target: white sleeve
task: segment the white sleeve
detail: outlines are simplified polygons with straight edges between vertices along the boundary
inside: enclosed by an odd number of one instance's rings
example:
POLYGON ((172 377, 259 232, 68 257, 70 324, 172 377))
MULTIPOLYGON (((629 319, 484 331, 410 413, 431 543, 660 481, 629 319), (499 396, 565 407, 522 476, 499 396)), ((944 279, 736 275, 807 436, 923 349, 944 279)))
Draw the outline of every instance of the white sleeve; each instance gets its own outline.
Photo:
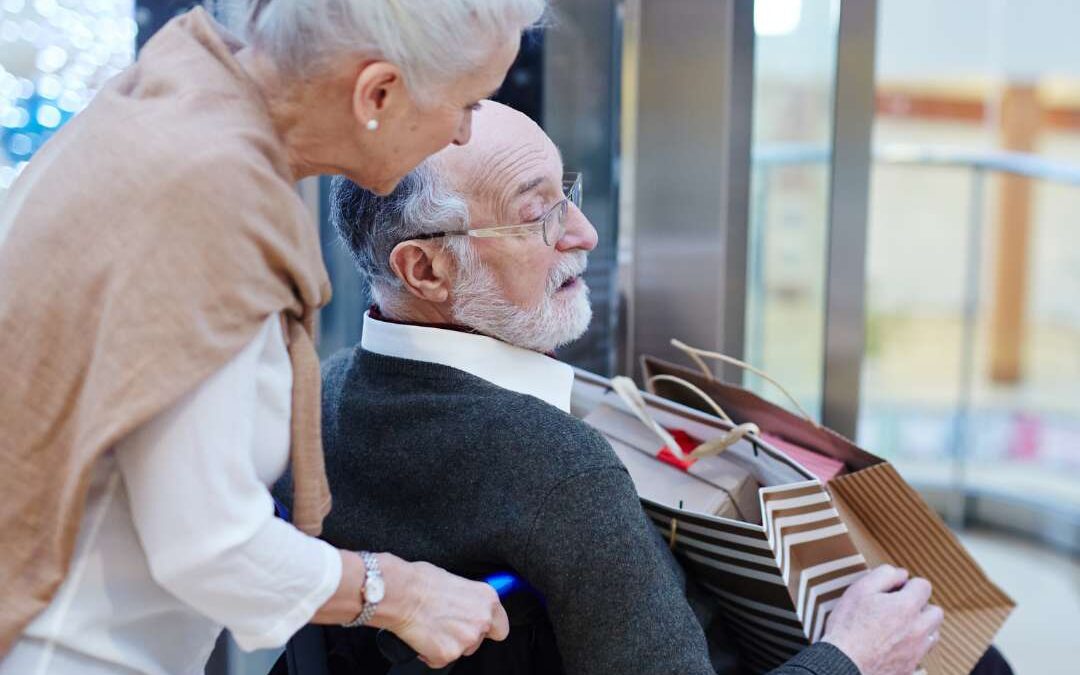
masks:
MULTIPOLYGON (((130 501, 133 521, 154 579, 169 592, 204 615, 229 629, 243 650, 282 646, 336 591, 342 574, 339 553, 329 544, 306 535, 273 515, 273 502, 267 486, 259 476, 256 453, 273 449, 253 447, 267 435, 258 432, 258 377, 266 381, 264 353, 280 325, 276 315, 269 318, 258 336, 236 357, 180 401, 132 433, 116 447, 116 457, 130 501)), ((276 377, 291 389, 291 368, 286 378, 276 377)), ((286 420, 284 444, 287 453, 288 424, 286 420)))

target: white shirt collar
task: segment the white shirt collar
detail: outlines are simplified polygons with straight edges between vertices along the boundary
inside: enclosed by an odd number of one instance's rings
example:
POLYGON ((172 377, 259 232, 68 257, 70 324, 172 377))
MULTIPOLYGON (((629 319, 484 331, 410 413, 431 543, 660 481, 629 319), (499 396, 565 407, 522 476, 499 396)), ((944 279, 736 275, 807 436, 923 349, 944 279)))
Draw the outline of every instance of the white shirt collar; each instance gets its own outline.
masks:
POLYGON ((395 323, 375 319, 365 312, 361 346, 364 350, 381 355, 440 364, 464 371, 502 388, 536 397, 568 413, 575 374, 572 367, 544 354, 514 346, 491 337, 454 330, 395 323))

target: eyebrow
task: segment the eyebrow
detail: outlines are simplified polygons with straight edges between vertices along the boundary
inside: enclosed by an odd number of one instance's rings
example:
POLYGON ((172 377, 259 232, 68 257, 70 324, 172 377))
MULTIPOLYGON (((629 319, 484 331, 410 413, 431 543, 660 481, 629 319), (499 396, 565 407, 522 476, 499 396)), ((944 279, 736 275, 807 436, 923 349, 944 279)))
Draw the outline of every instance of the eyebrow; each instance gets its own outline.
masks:
POLYGON ((534 190, 547 180, 545 176, 539 176, 520 184, 514 194, 514 197, 518 197, 534 190))

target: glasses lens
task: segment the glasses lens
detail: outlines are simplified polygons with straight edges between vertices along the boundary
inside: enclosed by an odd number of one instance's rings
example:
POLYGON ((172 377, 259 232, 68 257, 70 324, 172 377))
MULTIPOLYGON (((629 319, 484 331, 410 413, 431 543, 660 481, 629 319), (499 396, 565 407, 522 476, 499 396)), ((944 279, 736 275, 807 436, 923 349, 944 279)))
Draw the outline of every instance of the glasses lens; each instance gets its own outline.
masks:
POLYGON ((568 213, 568 201, 562 200, 553 211, 549 213, 544 223, 543 237, 546 245, 553 246, 565 235, 565 225, 568 213))
POLYGON ((567 199, 574 203, 576 207, 580 208, 582 200, 582 191, 581 174, 576 173, 565 174, 563 180, 563 191, 567 199))

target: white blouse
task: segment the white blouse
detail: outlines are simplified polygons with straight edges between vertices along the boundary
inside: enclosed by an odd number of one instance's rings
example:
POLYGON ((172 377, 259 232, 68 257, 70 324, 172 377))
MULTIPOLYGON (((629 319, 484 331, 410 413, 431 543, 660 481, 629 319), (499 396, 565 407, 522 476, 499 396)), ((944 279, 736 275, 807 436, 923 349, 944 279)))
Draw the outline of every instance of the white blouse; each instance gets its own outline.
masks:
POLYGON ((48 608, 33 621, 0 666, 0 675, 201 674, 221 628, 227 627, 243 650, 280 646, 336 591, 342 573, 337 550, 274 517, 269 487, 285 470, 289 455, 292 371, 277 314, 268 318, 256 338, 230 362, 184 398, 125 438, 97 463, 69 574, 48 608))

